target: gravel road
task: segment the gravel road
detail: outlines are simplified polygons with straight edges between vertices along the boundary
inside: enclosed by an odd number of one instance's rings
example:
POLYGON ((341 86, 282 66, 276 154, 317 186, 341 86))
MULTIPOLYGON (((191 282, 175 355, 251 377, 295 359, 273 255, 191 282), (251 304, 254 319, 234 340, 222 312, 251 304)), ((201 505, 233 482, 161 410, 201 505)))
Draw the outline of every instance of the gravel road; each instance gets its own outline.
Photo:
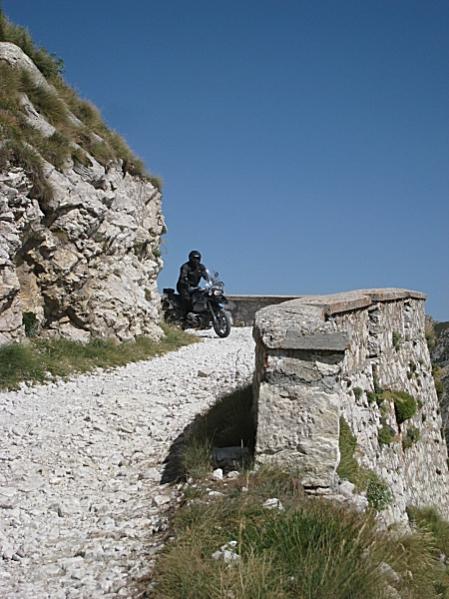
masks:
POLYGON ((211 332, 202 333, 201 342, 149 361, 136 363, 115 370, 101 371, 50 384, 31 387, 23 385, 20 391, 0 394, 0 597, 7 599, 138 597, 143 581, 151 579, 152 558, 160 545, 160 540, 167 525, 167 512, 176 500, 178 492, 174 487, 160 484, 163 462, 173 441, 186 426, 220 396, 250 382, 254 367, 254 346, 250 328, 233 329, 228 339, 219 339, 211 332))

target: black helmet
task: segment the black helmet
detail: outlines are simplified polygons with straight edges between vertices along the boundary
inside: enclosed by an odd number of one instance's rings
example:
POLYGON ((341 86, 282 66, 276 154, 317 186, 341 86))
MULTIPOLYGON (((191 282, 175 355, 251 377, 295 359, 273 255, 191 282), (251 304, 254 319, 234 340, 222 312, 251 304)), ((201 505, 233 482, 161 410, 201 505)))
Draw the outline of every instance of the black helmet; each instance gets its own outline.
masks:
POLYGON ((201 256, 200 252, 196 251, 197 250, 192 250, 189 254, 189 256, 188 257, 190 262, 200 262, 201 260, 201 256))

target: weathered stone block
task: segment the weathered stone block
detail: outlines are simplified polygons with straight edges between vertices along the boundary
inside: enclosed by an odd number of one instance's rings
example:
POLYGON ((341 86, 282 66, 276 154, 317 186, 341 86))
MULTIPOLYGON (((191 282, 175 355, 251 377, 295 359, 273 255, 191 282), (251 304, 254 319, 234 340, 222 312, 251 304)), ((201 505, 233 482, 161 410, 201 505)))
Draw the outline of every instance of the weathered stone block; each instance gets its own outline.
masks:
POLYGON ((302 481, 306 486, 330 486, 333 482, 339 459, 338 439, 339 435, 339 396, 334 393, 327 393, 315 387, 305 388, 301 385, 281 386, 262 383, 259 390, 256 454, 257 463, 273 463, 282 464, 299 473, 302 481))

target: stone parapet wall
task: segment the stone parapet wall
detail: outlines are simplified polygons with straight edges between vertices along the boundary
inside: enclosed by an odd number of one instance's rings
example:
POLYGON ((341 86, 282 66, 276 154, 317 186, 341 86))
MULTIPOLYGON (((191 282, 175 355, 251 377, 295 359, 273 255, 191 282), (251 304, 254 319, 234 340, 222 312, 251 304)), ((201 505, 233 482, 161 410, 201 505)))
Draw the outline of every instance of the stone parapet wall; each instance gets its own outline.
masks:
POLYGON ((445 517, 449 515, 447 449, 441 433, 441 419, 424 332, 424 294, 402 289, 371 289, 326 296, 306 297, 263 309, 257 313, 254 331, 256 342, 255 408, 257 421, 256 459, 258 463, 280 463, 298 472, 302 483, 312 492, 333 492, 338 482, 337 468, 340 460, 339 440, 340 418, 345 418, 357 440, 355 456, 360 465, 373 471, 387 483, 395 498, 388 511, 389 521, 398 521, 404 518, 407 505, 435 505, 445 517), (406 392, 417 401, 416 415, 399 423, 393 400, 375 401, 375 394, 379 389, 406 392), (408 447, 403 445, 409 430, 418 431, 419 439, 408 447), (390 430, 391 442, 386 444, 379 441, 379 431, 386 427, 390 430))
POLYGON ((227 298, 229 302, 227 309, 231 312, 234 326, 252 326, 255 320, 255 316, 258 310, 268 306, 299 298, 299 296, 273 295, 228 295, 227 298))

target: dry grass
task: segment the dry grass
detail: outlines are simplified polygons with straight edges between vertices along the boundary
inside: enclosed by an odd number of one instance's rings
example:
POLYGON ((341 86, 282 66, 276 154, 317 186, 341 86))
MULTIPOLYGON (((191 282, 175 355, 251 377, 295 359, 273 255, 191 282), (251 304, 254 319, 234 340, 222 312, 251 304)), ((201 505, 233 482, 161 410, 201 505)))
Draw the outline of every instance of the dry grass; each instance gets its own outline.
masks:
POLYGON ((276 470, 263 469, 256 473, 243 475, 237 480, 216 484, 224 497, 212 498, 207 495, 211 481, 196 485, 197 497, 187 502, 176 514, 173 523, 174 540, 166 546, 156 566, 155 589, 150 596, 160 599, 223 599, 231 597, 241 599, 263 599, 267 597, 281 599, 387 599, 389 590, 388 585, 395 587, 403 599, 435 599, 446 596, 447 590, 445 567, 436 558, 434 539, 428 531, 400 536, 378 531, 374 512, 360 514, 320 499, 306 497, 294 477, 276 470), (212 559, 212 553, 231 540, 237 541, 236 551, 241 559, 230 564, 212 559), (284 507, 284 511, 263 509, 263 501, 273 497, 280 499, 284 507), (389 572, 386 563, 393 569, 393 577, 389 572))
MULTIPOLYGON (((131 150, 119 135, 106 126, 98 109, 91 103, 80 98, 75 91, 64 82, 61 76, 62 62, 42 49, 35 46, 28 32, 24 29, 9 22, 0 9, 0 41, 8 41, 16 44, 32 59, 54 88, 49 88, 36 84, 27 71, 17 72, 5 64, 0 64, 0 132, 3 139, 14 138, 15 152, 10 151, 4 156, 19 165, 23 166, 18 145, 31 145, 44 158, 60 170, 64 168, 68 157, 72 156, 76 161, 88 167, 92 162, 74 146, 73 142, 81 146, 82 150, 90 154, 101 164, 105 166, 111 162, 121 160, 124 172, 148 181, 162 190, 162 180, 148 173, 143 163, 131 150), (24 92, 38 112, 57 129, 57 135, 46 142, 38 132, 30 132, 20 108, 20 97, 24 92), (82 122, 81 127, 74 124, 70 118, 70 111, 82 122), (102 141, 91 134, 93 133, 100 137, 102 141)), ((42 180, 34 185, 36 189, 42 189, 42 193, 48 194, 49 190, 42 180)))

